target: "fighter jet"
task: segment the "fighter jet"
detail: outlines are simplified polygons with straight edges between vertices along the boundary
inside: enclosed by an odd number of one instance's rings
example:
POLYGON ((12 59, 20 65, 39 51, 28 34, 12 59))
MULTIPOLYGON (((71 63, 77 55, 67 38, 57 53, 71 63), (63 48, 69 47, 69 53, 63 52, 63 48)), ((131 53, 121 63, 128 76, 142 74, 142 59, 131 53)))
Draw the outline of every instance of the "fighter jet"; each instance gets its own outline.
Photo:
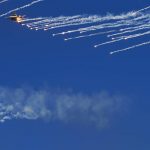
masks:
POLYGON ((25 16, 18 15, 15 13, 8 17, 8 19, 10 19, 12 21, 19 23, 23 21, 25 16))

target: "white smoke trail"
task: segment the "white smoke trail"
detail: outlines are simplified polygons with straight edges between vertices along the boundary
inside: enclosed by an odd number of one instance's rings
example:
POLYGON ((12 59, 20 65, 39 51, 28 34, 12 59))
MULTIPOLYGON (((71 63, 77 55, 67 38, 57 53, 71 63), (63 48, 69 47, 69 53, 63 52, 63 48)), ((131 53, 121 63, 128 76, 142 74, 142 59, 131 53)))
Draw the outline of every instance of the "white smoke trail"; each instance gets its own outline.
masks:
POLYGON ((149 35, 150 33, 150 31, 145 31, 147 32, 144 32, 136 34, 123 36, 117 37, 112 39, 115 39, 113 40, 122 39, 126 39, 124 40, 135 38, 142 36, 149 35))
POLYGON ((30 3, 23 6, 17 8, 9 11, 0 15, 0 17, 2 17, 12 13, 19 10, 29 7, 33 5, 42 1, 45 1, 43 0, 38 0, 34 1, 30 3))
POLYGON ((0 0, 0 4, 1 4, 8 1, 9 0, 2 0, 1 2, 0 0))
MULTIPOLYGON (((130 25, 131 23, 132 22, 128 22, 128 24, 124 24, 122 21, 118 21, 114 23, 102 23, 99 25, 94 25, 86 27, 80 28, 73 30, 65 31, 64 33, 64 31, 59 33, 53 34, 54 36, 59 35, 69 34, 77 32, 83 33, 87 32, 100 30, 104 29, 115 28, 125 25, 130 25)), ((68 26, 68 23, 67 25, 52 27, 51 29, 59 28, 68 26)), ((77 24, 71 24, 74 25, 79 25, 77 24)), ((108 32, 109 34, 109 31, 108 32)))
POLYGON ((143 26, 139 26, 134 29, 132 28, 129 29, 131 30, 126 30, 126 31, 113 34, 106 36, 108 37, 112 37, 120 35, 127 33, 131 33, 137 31, 145 29, 149 29, 150 27, 150 25, 141 25, 143 26))
POLYGON ((21 23, 26 23, 24 22, 32 21, 43 20, 43 17, 39 17, 37 18, 26 18, 21 21, 21 23))
POLYGON ((147 42, 146 42, 132 46, 127 48, 114 51, 110 52, 110 54, 113 54, 125 51, 135 48, 140 47, 145 45, 149 45, 150 43, 150 41, 149 41, 147 42))
POLYGON ((57 18, 53 18, 42 20, 44 21, 30 23, 27 25, 29 25, 33 28, 34 28, 36 24, 36 26, 40 26, 40 29, 45 29, 45 27, 48 31, 50 29, 66 27, 83 25, 88 24, 96 23, 100 23, 106 21, 117 20, 121 20, 122 23, 122 20, 132 17, 136 16, 135 15, 133 12, 129 12, 131 13, 124 14, 117 16, 110 15, 110 14, 104 17, 99 16, 95 15, 91 16, 84 17, 86 16, 80 16, 77 18, 68 19, 71 17, 62 17, 61 21, 59 17, 57 18), (55 20, 53 23, 52 20, 55 20), (45 26, 46 24, 46 27, 45 26))
POLYGON ((137 13, 147 10, 150 8, 150 6, 146 7, 135 12, 137 13))
POLYGON ((112 30, 110 31, 102 32, 96 33, 85 35, 74 37, 64 39, 65 41, 77 39, 89 37, 100 35, 110 33, 115 31, 116 30, 112 30))
MULTIPOLYGON (((64 40, 66 41, 83 38, 96 36, 98 35, 105 34, 107 38, 111 38, 111 39, 103 41, 101 43, 94 46, 96 48, 105 45, 117 42, 124 40, 125 41, 130 39, 134 39, 140 37, 145 37, 145 36, 150 34, 150 16, 149 12, 150 6, 140 9, 136 11, 132 11, 128 13, 124 14, 116 15, 109 14, 105 16, 95 15, 81 15, 69 16, 49 17, 27 18, 21 21, 21 24, 32 30, 45 30, 43 31, 51 30, 53 36, 64 35, 70 37, 65 37, 64 40), (112 32, 114 33, 110 34, 108 34, 112 32), (76 34, 77 35, 72 35, 72 34, 76 34), (59 30, 59 32, 56 31, 59 30)), ((36 0, 31 3, 21 7, 12 10, 8 12, 1 15, 0 16, 1 17, 9 14, 13 12, 30 6, 36 3, 43 1, 44 0, 36 0)), ((129 49, 133 48, 137 48, 133 46, 129 49)), ((137 45, 139 45, 138 42, 137 45)))
POLYGON ((119 42, 117 41, 125 40, 123 38, 119 38, 119 39, 109 41, 99 44, 95 45, 94 47, 96 48, 100 46, 106 45, 112 43, 119 42))
POLYGON ((50 121, 54 121, 57 120, 65 122, 70 122, 75 121, 79 122, 92 124, 99 127, 104 127, 112 118, 113 120, 113 115, 123 110, 126 99, 124 97, 115 95, 111 95, 106 92, 103 92, 91 95, 82 94, 80 93, 76 94, 65 92, 58 92, 54 93, 48 90, 35 90, 19 88, 14 89, 1 87, 0 90, 0 122, 5 122, 6 120, 17 119, 27 119, 31 120, 42 119, 46 119, 50 121))

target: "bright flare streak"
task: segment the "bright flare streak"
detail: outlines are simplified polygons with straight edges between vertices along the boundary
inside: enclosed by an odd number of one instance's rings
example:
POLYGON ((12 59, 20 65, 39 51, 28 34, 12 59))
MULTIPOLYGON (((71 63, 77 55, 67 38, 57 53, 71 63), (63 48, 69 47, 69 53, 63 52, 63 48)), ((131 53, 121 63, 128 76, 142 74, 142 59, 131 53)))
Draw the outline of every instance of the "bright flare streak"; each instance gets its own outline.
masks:
POLYGON ((30 19, 26 18, 21 21, 25 23, 26 22, 39 20, 43 20, 43 18, 41 17, 37 18, 28 18, 30 19))
POLYGON ((63 39, 66 41, 76 39, 84 38, 94 36, 105 34, 112 32, 116 31, 115 30, 111 30, 113 31, 102 32, 91 34, 80 36, 69 38, 63 39))
POLYGON ((148 31, 146 32, 140 33, 126 36, 116 37, 118 38, 112 38, 115 39, 125 39, 126 40, 139 37, 142 36, 150 34, 150 31, 148 31))
POLYGON ((42 1, 45 1, 43 0, 38 0, 34 1, 28 4, 17 8, 9 11, 5 13, 0 15, 0 17, 2 17, 12 13, 19 10, 29 7, 33 5, 42 1))
POLYGON ((146 42, 132 46, 127 48, 118 50, 111 52, 109 53, 112 54, 113 54, 125 51, 139 47, 146 45, 149 45, 150 43, 150 41, 149 41, 147 42, 146 42))
POLYGON ((148 27, 146 26, 142 27, 136 27, 138 28, 133 30, 129 30, 122 32, 118 33, 109 35, 106 37, 111 37, 121 35, 126 33, 130 33, 141 30, 145 29, 149 29, 150 27, 149 25, 148 27))
MULTIPOLYGON (((53 36, 62 35, 71 35, 75 33, 76 33, 76 36, 70 36, 65 38, 64 40, 66 41, 70 40, 83 38, 90 37, 98 35, 106 34, 107 38, 111 38, 111 39, 107 41, 103 41, 103 43, 95 45, 94 47, 96 48, 100 46, 109 44, 117 42, 124 40, 133 39, 138 37, 142 37, 150 34, 150 15, 148 11, 145 11, 150 9, 150 6, 144 8, 137 11, 132 11, 128 13, 114 16, 115 15, 109 14, 105 16, 93 15, 90 16, 86 15, 66 16, 54 17, 56 18, 49 17, 27 18, 23 19, 21 25, 27 26, 29 29, 38 30, 42 30, 46 31, 49 30, 53 31, 57 29, 61 30, 60 31, 52 34, 53 36), (64 30, 64 27, 66 31, 62 31, 64 30)), ((5 16, 13 12, 30 6, 36 3, 43 1, 44 0, 36 0, 24 6, 14 9, 8 12, 1 15, 0 16, 1 17, 5 16)), ((111 52, 110 54, 118 53, 119 52, 129 50, 133 48, 134 48, 145 45, 150 44, 150 41, 143 43, 119 50, 111 52)), ((0 1, 0 3, 4 2, 9 0, 2 0, 4 1, 0 1)))
POLYGON ((97 47, 109 44, 114 43, 125 39, 121 38, 119 39, 110 41, 99 44, 98 44, 93 47, 97 48, 97 47))

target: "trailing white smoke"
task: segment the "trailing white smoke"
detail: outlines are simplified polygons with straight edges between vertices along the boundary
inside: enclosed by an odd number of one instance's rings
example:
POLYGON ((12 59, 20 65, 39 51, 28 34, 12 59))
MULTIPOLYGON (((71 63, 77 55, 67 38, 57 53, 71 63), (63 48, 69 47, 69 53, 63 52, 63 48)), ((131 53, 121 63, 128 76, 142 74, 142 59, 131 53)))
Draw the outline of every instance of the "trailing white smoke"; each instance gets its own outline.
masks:
MULTIPOLYGON (((148 6, 144 8, 136 11, 132 11, 118 15, 108 14, 106 16, 94 15, 79 15, 69 16, 49 17, 45 17, 27 18, 23 18, 19 23, 24 26, 32 30, 42 30, 46 31, 50 30, 53 32, 52 36, 65 36, 64 39, 66 41, 84 38, 91 38, 95 36, 104 36, 104 35, 108 38, 107 42, 106 40, 101 41, 101 43, 95 43, 94 47, 97 48, 105 45, 118 43, 122 41, 133 40, 138 38, 142 38, 150 35, 150 13, 149 15, 150 6, 148 6), (58 33, 57 31, 58 28, 58 33)), ((112 54, 125 51, 146 45, 149 45, 149 41, 143 41, 143 42, 124 48, 112 51, 110 54, 112 54)), ((9 11, 0 15, 0 17, 2 17, 10 14, 15 11, 18 11, 27 7, 29 7, 33 5, 42 1, 44 0, 35 0, 30 3, 25 5, 9 11)), ((0 1, 0 3, 6 2, 8 0, 2 0, 4 1, 0 1)))
MULTIPOLYGON (((25 25, 30 29, 39 30, 43 30, 45 31, 50 30, 54 31, 53 36, 65 36, 64 39, 66 41, 77 39, 85 38, 89 38, 94 36, 103 35, 101 36, 106 35, 106 37, 110 40, 106 41, 102 41, 102 43, 95 44, 94 47, 96 48, 104 45, 113 44, 117 42, 129 40, 150 35, 150 16, 149 12, 150 6, 149 6, 142 9, 136 11, 132 11, 128 13, 124 14, 116 15, 109 14, 105 16, 93 15, 86 15, 66 16, 62 16, 53 18, 51 17, 44 17, 39 20, 35 20, 31 18, 31 22, 28 18, 22 21, 23 25, 25 25), (56 29, 60 29, 58 33, 56 29), (108 34, 111 33, 113 34, 108 34)), ((149 42, 144 41, 142 42, 137 44, 126 48, 116 50, 111 52, 110 54, 113 54, 117 52, 121 52, 125 51, 142 46, 147 45, 149 45, 149 42)))
POLYGON ((110 95, 106 92, 103 92, 91 95, 88 95, 80 93, 75 94, 66 92, 57 92, 55 93, 48 90, 36 90, 19 88, 13 89, 0 87, 0 122, 5 122, 6 120, 17 119, 30 119, 28 120, 45 119, 50 121, 54 121, 56 120, 66 122, 79 122, 92 124, 99 127, 103 127, 112 119, 114 114, 121 112, 124 106, 124 100, 125 100, 122 96, 110 95))
POLYGON ((1 0, 0 3, 1 4, 8 1, 9 0, 1 0))
POLYGON ((44 0, 36 0, 32 2, 23 6, 13 9, 7 12, 0 15, 0 17, 2 17, 10 14, 16 11, 19 11, 20 10, 31 6, 44 0))

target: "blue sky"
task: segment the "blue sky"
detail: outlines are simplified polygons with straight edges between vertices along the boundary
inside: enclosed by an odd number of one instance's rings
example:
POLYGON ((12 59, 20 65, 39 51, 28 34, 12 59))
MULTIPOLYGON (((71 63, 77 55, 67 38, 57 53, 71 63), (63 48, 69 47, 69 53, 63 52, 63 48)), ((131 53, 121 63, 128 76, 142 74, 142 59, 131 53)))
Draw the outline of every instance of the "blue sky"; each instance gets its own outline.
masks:
MULTIPOLYGON (((69 118, 69 122, 64 119, 57 119, 54 121, 47 119, 39 119, 35 120, 25 119, 13 119, 0 124, 0 147, 4 150, 14 150, 18 149, 27 150, 47 150, 51 149, 56 150, 60 149, 65 150, 73 149, 84 150, 97 150, 101 149, 108 150, 142 150, 140 149, 149 150, 150 148, 149 138, 150 130, 149 131, 150 122, 149 118, 150 112, 149 108, 150 102, 149 88, 150 82, 150 72, 149 67, 150 63, 149 58, 150 53, 148 50, 150 45, 137 48, 127 52, 111 56, 109 53, 112 48, 118 48, 117 45, 108 45, 95 49, 91 46, 99 41, 100 37, 83 39, 66 42, 60 37, 53 38, 50 32, 37 31, 32 31, 15 23, 10 22, 4 18, 0 18, 0 22, 1 26, 0 31, 1 35, 0 39, 0 85, 2 89, 12 89, 12 94, 17 88, 26 89, 33 89, 38 92, 41 89, 45 91, 49 90, 59 94, 62 93, 67 95, 68 91, 71 91, 70 98, 78 99, 77 95, 81 94, 80 100, 88 98, 93 105, 93 101, 95 101, 95 96, 91 96, 105 91, 108 99, 112 102, 114 96, 121 96, 121 109, 112 111, 115 115, 108 114, 105 119, 110 119, 109 123, 100 128, 94 125, 90 125, 88 118, 83 124, 82 118, 73 120, 69 118)), ((143 8, 149 5, 147 1, 137 0, 128 0, 124 1, 114 0, 94 0, 82 1, 78 0, 74 1, 65 0, 61 1, 55 0, 46 0, 34 6, 20 11, 20 13, 30 17, 67 15, 68 16, 80 14, 95 14, 104 15, 108 13, 118 14, 143 8)), ((2 13, 24 3, 11 0, 1 5, 2 13)), ((11 94, 5 99, 7 103, 16 101, 16 97, 11 94)), ((114 104, 108 106, 103 108, 108 113, 114 104)), ((81 116, 79 107, 73 116, 81 116)), ((122 47, 126 45, 125 43, 120 43, 122 47)), ((82 116, 89 118, 88 115, 82 116)))

